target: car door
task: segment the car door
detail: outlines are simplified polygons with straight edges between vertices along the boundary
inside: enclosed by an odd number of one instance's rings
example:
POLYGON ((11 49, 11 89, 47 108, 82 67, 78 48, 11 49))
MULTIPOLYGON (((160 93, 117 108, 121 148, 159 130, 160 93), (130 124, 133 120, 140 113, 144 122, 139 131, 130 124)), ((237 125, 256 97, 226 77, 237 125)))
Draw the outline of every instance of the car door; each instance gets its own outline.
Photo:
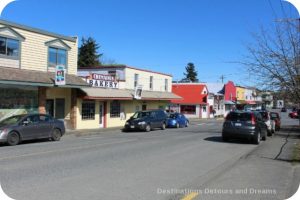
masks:
POLYGON ((34 139, 39 137, 39 133, 37 129, 37 127, 39 120, 38 115, 30 115, 26 117, 22 120, 19 130, 20 134, 21 134, 22 140, 27 140, 34 139))
POLYGON ((257 113, 256 117, 258 125, 259 130, 260 129, 262 136, 266 136, 267 134, 267 126, 261 114, 259 113, 257 113))
POLYGON ((49 138, 51 134, 53 129, 52 120, 50 116, 46 115, 39 115, 39 121, 37 129, 38 129, 39 133, 39 138, 49 138))
POLYGON ((158 117, 154 111, 153 110, 150 114, 151 124, 152 124, 152 128, 157 128, 159 126, 158 123, 159 119, 158 121, 158 117))

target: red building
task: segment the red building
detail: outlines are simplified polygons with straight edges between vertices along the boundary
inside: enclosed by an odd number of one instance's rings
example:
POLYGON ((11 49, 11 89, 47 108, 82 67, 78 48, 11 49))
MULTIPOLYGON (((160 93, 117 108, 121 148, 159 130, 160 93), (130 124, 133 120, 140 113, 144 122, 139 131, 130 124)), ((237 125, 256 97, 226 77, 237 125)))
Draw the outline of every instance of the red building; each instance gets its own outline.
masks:
POLYGON ((179 112, 186 115, 187 117, 194 118, 206 118, 209 116, 209 112, 207 100, 208 90, 205 84, 195 83, 173 83, 172 88, 172 93, 182 97, 182 99, 178 100, 172 100, 171 103, 170 108, 169 106, 170 111, 174 111, 179 112))

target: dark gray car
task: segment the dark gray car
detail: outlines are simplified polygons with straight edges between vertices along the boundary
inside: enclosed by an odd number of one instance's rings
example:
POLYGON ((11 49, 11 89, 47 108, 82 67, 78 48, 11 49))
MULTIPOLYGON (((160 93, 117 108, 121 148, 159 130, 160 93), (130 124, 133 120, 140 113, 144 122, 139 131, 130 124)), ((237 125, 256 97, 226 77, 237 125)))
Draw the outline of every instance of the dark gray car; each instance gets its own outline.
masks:
POLYGON ((244 138, 249 140, 256 144, 259 144, 261 139, 266 141, 267 131, 267 125, 265 124, 261 115, 259 112, 245 112, 233 111, 228 114, 223 125, 222 133, 222 137, 224 141, 226 141, 232 138, 244 138))
POLYGON ((0 142, 4 143, 8 143, 10 145, 16 145, 22 141, 28 140, 48 138, 56 141, 60 140, 61 136, 65 133, 65 127, 63 122, 53 118, 51 116, 42 114, 29 114, 25 115, 18 115, 10 117, 1 121, 0 122, 0 142))

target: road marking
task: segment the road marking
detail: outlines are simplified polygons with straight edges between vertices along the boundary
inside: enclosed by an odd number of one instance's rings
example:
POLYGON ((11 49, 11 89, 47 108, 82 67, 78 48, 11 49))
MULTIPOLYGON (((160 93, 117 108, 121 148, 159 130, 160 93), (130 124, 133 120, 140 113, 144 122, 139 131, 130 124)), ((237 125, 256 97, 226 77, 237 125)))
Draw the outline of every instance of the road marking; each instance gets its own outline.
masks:
POLYGON ((180 200, 191 200, 198 196, 198 193, 194 192, 190 193, 180 200))
POLYGON ((44 154, 55 153, 67 151, 79 150, 84 149, 88 149, 93 147, 97 147, 107 145, 111 145, 115 144, 126 143, 134 141, 138 141, 136 139, 132 139, 132 140, 121 141, 117 142, 103 143, 94 145, 90 145, 80 146, 57 150, 47 151, 34 153, 30 153, 17 156, 13 156, 0 158, 0 160, 9 160, 13 159, 26 157, 33 156, 42 155, 44 154))

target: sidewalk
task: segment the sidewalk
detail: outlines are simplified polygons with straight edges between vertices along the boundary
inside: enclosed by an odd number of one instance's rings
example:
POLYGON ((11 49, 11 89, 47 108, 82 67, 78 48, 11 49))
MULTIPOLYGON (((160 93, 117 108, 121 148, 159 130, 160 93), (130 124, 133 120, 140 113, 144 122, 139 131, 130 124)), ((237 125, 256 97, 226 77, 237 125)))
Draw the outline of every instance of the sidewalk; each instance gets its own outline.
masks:
POLYGON ((73 130, 69 130, 71 129, 66 130, 66 135, 74 135, 79 137, 80 136, 86 135, 86 136, 90 135, 94 135, 106 133, 115 132, 122 132, 123 127, 115 127, 111 128, 106 128, 90 129, 85 129, 73 130))
POLYGON ((285 127, 272 138, 269 138, 259 146, 252 152, 240 159, 232 168, 210 181, 200 187, 204 193, 200 194, 196 199, 219 199, 226 200, 255 199, 259 200, 264 199, 274 199, 281 200, 286 199, 294 194, 298 189, 300 181, 300 159, 294 155, 300 155, 300 148, 295 153, 295 147, 300 144, 300 136, 299 127, 295 126, 293 127, 285 127), (205 189, 210 192, 205 193, 205 189))

